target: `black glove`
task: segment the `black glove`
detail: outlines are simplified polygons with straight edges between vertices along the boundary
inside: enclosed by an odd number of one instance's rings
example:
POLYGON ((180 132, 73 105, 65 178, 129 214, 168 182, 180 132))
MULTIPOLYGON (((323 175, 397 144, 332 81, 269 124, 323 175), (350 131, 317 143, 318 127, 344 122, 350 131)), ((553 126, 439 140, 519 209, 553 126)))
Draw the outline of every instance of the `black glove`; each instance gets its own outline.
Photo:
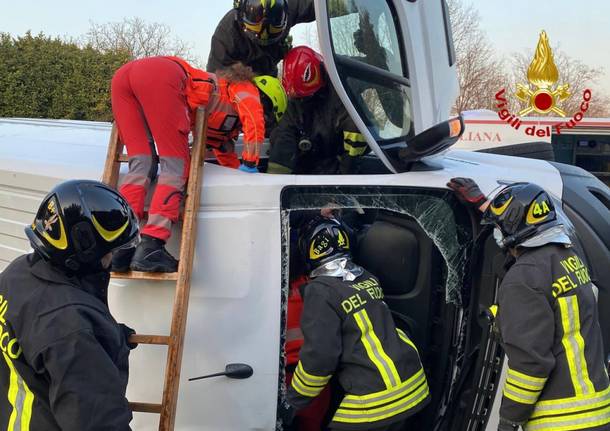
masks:
POLYGON ((280 403, 278 407, 277 418, 282 421, 282 425, 286 427, 291 425, 294 420, 296 414, 296 410, 288 404, 280 401, 280 403))
POLYGON ((131 328, 124 324, 120 323, 119 325, 121 329, 123 332, 126 342, 128 346, 132 351, 134 349, 139 345, 136 343, 129 342, 129 340, 130 336, 136 334, 135 330, 131 328))
POLYGON ((501 418, 500 419, 497 431, 518 431, 519 427, 519 425, 505 419, 501 418))
POLYGON ((474 180, 469 178, 452 178, 447 186, 454 191, 458 199, 465 204, 477 208, 481 206, 486 200, 486 198, 474 180))

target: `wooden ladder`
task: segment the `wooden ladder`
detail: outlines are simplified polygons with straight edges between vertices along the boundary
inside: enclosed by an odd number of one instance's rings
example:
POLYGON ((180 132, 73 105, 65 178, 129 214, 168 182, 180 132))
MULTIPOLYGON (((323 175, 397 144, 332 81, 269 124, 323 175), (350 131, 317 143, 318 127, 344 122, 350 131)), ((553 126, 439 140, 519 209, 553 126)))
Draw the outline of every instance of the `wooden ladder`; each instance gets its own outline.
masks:
MULTIPOLYGON (((174 273, 154 273, 140 272, 112 273, 112 278, 163 281, 177 281, 169 336, 163 335, 148 335, 136 334, 130 337, 130 341, 139 344, 168 345, 168 350, 162 400, 161 404, 136 402, 129 402, 133 412, 160 413, 159 431, 172 431, 174 427, 180 379, 181 366, 190 290, 190 285, 196 236, 196 218, 199 207, 205 150, 207 115, 204 107, 198 107, 196 116, 194 140, 192 149, 189 176, 187 183, 184 207, 178 271, 174 273)), ((113 124, 102 182, 117 188, 120 164, 129 161, 123 153, 124 144, 120 141, 117 126, 113 124)))

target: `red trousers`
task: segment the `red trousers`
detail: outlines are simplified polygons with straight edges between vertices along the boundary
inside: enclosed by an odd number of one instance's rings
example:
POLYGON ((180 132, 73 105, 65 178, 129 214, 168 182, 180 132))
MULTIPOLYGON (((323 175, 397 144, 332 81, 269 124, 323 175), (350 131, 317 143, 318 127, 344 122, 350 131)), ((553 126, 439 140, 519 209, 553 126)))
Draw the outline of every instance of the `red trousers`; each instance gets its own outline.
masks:
POLYGON ((160 166, 158 181, 150 204, 148 220, 141 233, 166 241, 171 236, 171 225, 178 220, 180 206, 188 174, 190 159, 188 144, 188 137, 191 122, 190 113, 184 94, 186 75, 181 66, 171 60, 160 57, 152 57, 133 61, 121 67, 114 75, 111 86, 112 109, 119 131, 120 136, 127 149, 129 160, 129 172, 123 180, 120 191, 132 207, 139 219, 143 218, 146 195, 151 179, 157 167, 153 165, 153 145, 156 144, 160 166))

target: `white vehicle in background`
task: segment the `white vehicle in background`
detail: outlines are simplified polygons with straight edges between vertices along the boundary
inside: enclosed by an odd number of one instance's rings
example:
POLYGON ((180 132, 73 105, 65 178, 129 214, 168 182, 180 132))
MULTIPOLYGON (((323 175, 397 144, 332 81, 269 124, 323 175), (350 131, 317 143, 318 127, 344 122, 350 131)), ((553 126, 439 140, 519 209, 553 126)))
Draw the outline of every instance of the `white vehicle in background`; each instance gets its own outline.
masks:
POLYGON ((540 117, 522 117, 518 131, 498 117, 497 113, 487 110, 464 112, 465 131, 453 148, 460 149, 531 158, 559 162, 580 167, 590 172, 610 187, 610 118, 585 118, 572 128, 561 128, 559 134, 554 126, 566 122, 566 118, 540 117), (534 134, 539 130, 544 133, 542 137, 534 134))
MULTIPOLYGON (((247 174, 209 163, 205 166, 176 426, 177 430, 235 431, 276 429, 276 408, 281 399, 285 308, 291 268, 290 248, 293 214, 317 210, 330 202, 344 209, 358 229, 357 260, 380 278, 398 326, 408 331, 419 347, 433 396, 430 405, 413 419, 407 429, 461 431, 496 430, 504 355, 480 311, 493 303, 500 280, 502 255, 491 236, 480 228, 476 215, 459 203, 445 185, 453 177, 472 177, 489 196, 509 182, 528 181, 544 186, 571 220, 599 291, 599 308, 610 309, 610 190, 594 177, 580 168, 543 161, 448 149, 462 132, 463 120, 448 118, 457 91, 453 47, 446 5, 442 0, 315 0, 320 47, 332 82, 375 154, 366 161, 380 174, 335 176, 247 174), (253 376, 242 381, 219 377, 188 383, 187 378, 222 371, 228 363, 246 363, 254 369, 253 376), (362 29, 371 43, 358 44, 362 29)), ((0 268, 29 248, 22 227, 31 222, 42 196, 57 182, 70 178, 101 178, 110 128, 106 123, 10 119, 0 121, 0 268)), ((167 334, 174 287, 116 280, 111 282, 110 306, 117 319, 144 333, 167 334)), ((142 346, 132 352, 128 399, 158 403, 161 393, 165 348, 142 346)), ((157 415, 134 414, 133 430, 157 429, 157 415)), ((600 313, 606 353, 610 351, 610 314, 600 313)))

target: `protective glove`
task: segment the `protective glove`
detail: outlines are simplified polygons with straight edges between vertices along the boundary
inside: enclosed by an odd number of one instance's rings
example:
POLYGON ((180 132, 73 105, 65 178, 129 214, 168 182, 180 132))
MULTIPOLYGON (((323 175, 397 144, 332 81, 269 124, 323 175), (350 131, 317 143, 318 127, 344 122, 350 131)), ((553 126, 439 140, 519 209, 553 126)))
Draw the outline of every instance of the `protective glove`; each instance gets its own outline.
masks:
POLYGON ((519 425, 505 419, 501 418, 500 419, 497 431, 518 431, 519 429, 519 425))
POLYGON ((132 351, 134 349, 139 345, 136 343, 129 342, 129 340, 130 336, 135 334, 136 332, 135 330, 131 328, 124 324, 120 323, 119 325, 123 333, 128 346, 132 351))
POLYGON ((251 167, 244 164, 241 164, 238 169, 238 170, 249 173, 259 173, 258 169, 255 167, 251 167))
POLYGON ((280 402, 278 407, 277 418, 282 421, 282 426, 290 426, 294 420, 296 414, 296 410, 290 405, 283 402, 280 402))
POLYGON ((447 186, 454 191, 457 197, 462 203, 475 208, 479 208, 486 200, 486 198, 474 180, 469 178, 452 178, 447 186))

